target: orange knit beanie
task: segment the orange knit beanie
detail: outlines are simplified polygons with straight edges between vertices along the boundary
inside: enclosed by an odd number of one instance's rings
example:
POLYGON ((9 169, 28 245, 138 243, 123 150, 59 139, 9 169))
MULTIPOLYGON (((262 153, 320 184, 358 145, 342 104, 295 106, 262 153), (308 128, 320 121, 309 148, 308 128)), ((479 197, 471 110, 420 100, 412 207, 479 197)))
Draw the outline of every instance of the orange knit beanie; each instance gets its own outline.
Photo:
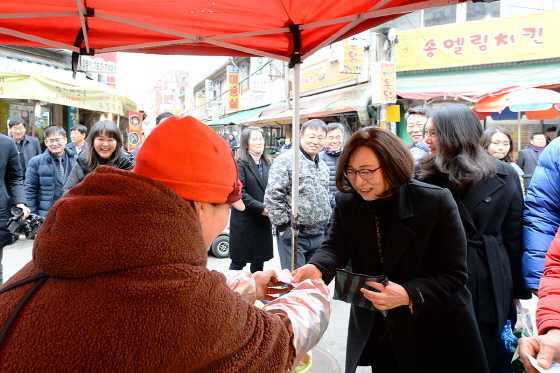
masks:
POLYGON ((225 140, 207 126, 195 118, 189 116, 182 118, 169 118, 159 124, 146 139, 136 157, 136 162, 133 172, 143 175, 168 186, 182 198, 186 200, 213 203, 233 203, 241 199, 241 184, 238 179, 238 169, 230 148, 225 140))

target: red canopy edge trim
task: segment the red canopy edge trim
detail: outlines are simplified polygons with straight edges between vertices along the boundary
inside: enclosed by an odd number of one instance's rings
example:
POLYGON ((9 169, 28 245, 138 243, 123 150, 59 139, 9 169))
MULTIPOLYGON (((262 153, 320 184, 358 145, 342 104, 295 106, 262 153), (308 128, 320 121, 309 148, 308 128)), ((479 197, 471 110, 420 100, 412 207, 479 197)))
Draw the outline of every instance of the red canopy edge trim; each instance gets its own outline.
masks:
POLYGON ((86 20, 84 15, 87 11, 86 7, 83 5, 81 0, 76 0, 76 3, 78 7, 78 11, 84 40, 85 47, 88 54, 90 53, 89 38, 87 31, 88 33, 88 28, 86 20))
POLYGON ((1 27, 0 28, 0 33, 31 41, 40 43, 54 47, 62 49, 67 49, 72 51, 78 53, 80 52, 80 48, 70 45, 58 42, 48 39, 28 34, 1 27))
POLYGON ((66 12, 51 12, 19 13, 10 13, 0 14, 0 19, 19 19, 26 18, 24 19, 31 18, 42 18, 65 17, 71 17, 78 16, 78 11, 68 11, 66 12))

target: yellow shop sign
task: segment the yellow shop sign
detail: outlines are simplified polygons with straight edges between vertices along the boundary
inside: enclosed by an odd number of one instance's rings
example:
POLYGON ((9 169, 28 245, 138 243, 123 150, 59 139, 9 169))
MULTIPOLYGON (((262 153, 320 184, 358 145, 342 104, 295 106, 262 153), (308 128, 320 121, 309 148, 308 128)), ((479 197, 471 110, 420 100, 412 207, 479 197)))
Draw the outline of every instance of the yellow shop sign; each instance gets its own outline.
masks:
POLYGON ((560 57, 560 29, 557 25, 560 15, 560 11, 550 11, 517 17, 471 22, 463 24, 434 27, 403 32, 399 33, 399 40, 396 53, 397 71, 416 70, 517 61, 552 58, 560 57))

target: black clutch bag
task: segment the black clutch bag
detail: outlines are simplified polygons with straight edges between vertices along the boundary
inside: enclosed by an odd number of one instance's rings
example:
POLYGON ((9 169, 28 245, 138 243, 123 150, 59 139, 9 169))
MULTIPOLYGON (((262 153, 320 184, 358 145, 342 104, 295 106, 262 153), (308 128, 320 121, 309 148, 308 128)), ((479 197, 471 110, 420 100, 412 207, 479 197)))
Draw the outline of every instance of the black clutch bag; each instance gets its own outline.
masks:
POLYGON ((386 275, 374 276, 353 273, 342 269, 335 269, 336 276, 335 281, 335 287, 333 299, 342 301, 365 308, 373 310, 376 310, 386 315, 386 311, 379 311, 373 305, 371 301, 369 301, 359 289, 364 288, 368 290, 379 292, 364 282, 369 281, 377 282, 387 286, 389 281, 386 275))

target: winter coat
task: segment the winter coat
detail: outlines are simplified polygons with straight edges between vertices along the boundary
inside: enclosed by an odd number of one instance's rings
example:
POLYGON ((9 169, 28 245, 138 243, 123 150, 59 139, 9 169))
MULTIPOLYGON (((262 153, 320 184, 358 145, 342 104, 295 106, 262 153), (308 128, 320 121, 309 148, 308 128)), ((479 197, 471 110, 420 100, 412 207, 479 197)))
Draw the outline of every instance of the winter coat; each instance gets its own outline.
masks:
POLYGON ((75 144, 72 142, 66 145, 66 149, 72 150, 72 151, 78 155, 85 151, 88 147, 88 143, 86 140, 82 146, 81 151, 79 154, 77 153, 75 144))
POLYGON ((524 174, 523 176, 524 180, 524 186, 526 189, 529 187, 533 174, 538 162, 538 156, 536 152, 530 148, 526 148, 519 151, 517 161, 517 165, 523 170, 524 174))
POLYGON ((230 226, 229 251, 229 255, 232 261, 244 263, 260 263, 270 260, 273 256, 273 248, 272 229, 270 221, 268 217, 261 214, 265 208, 263 203, 269 172, 269 165, 261 158, 263 167, 264 179, 262 178, 257 165, 250 156, 250 164, 248 165, 240 159, 237 160, 239 172, 239 178, 242 184, 242 199, 245 206, 245 211, 239 211, 234 208, 231 209, 230 226))
POLYGON ((523 231, 524 235, 523 273, 528 289, 538 289, 540 279, 543 273, 545 255, 560 223, 560 138, 552 141, 544 150, 539 159, 538 165, 534 172, 532 181, 527 193, 525 200, 524 223, 523 231))
MULTIPOLYGON (((32 157, 42 154, 41 146, 38 139, 34 137, 25 134, 21 142, 21 152, 23 156, 23 164, 20 163, 21 168, 24 179, 25 177, 27 166, 32 157)), ((19 146, 16 142, 16 147, 18 150, 18 160, 20 160, 19 155, 19 146)))
POLYGON ((336 169, 338 162, 340 156, 341 150, 334 152, 329 150, 325 148, 325 150, 319 153, 319 157, 326 163, 329 168, 329 200, 331 208, 334 208, 335 204, 335 196, 338 191, 336 187, 335 177, 336 173, 336 169))
MULTIPOLYGON (((183 200, 168 187, 141 175, 101 166, 85 180, 65 195, 52 207, 39 232, 33 248, 33 260, 11 278, 5 286, 40 272, 51 276, 33 295, 18 314, 0 351, 0 372, 152 372, 243 373, 248 372, 279 373, 288 371, 291 365, 289 355, 293 350, 289 333, 281 319, 255 307, 227 286, 223 274, 206 269, 207 251, 197 215, 189 202, 183 200)), ((0 325, 4 325, 8 316, 29 288, 30 283, 0 295, 0 325)))
MULTIPOLYGON (((391 309, 384 319, 394 352, 403 373, 426 372, 482 373, 488 371, 481 342, 473 312, 470 294, 465 285, 467 281, 467 266, 466 239, 457 208, 449 191, 413 180, 397 191, 389 221, 383 248, 383 264, 379 263, 376 255, 378 251, 372 232, 376 224, 372 210, 372 201, 366 201, 356 193, 346 194, 339 193, 328 236, 309 263, 318 267, 327 283, 333 279, 335 268, 344 268, 350 258, 353 272, 368 275, 387 275, 389 280, 403 286, 408 293, 413 305, 413 315, 407 305, 391 309), (381 274, 375 270, 382 267, 381 274)), ((351 306, 346 357, 346 373, 353 373, 365 349, 375 322, 383 322, 381 313, 354 305, 351 306)))
POLYGON ((539 299, 536 316, 538 335, 545 334, 549 328, 560 328, 560 228, 559 228, 546 254, 546 266, 544 271, 544 275, 540 282, 539 293, 539 299))
MULTIPOLYGON (((32 213, 45 217, 51 207, 62 195, 62 188, 64 184, 64 180, 61 180, 56 164, 48 148, 44 153, 32 158, 29 162, 26 173, 25 184, 25 189, 27 204, 32 213)), ((65 180, 69 177, 78 157, 72 150, 64 149, 64 166, 65 180)))
MULTIPOLYGON (((18 153, 15 141, 10 137, 0 134, 0 219, 4 224, 0 224, 0 251, 6 245, 12 242, 12 234, 8 232, 5 228, 5 222, 12 216, 10 211, 13 205, 20 203, 26 203, 25 193, 23 183, 23 178, 19 161, 18 153)), ((0 261, 0 282, 2 278, 2 267, 0 261)))
MULTIPOLYGON (((317 234, 323 226, 329 222, 331 211, 329 200, 329 171, 327 165, 317 155, 313 161, 306 156, 300 148, 299 155, 299 207, 298 211, 299 221, 302 226, 301 231, 310 234, 317 234)), ((291 220, 292 208, 291 204, 292 194, 292 158, 295 151, 291 150, 277 157, 270 168, 268 184, 266 189, 264 201, 265 206, 269 212, 271 223, 277 226, 287 227, 291 220)))
MULTIPOLYGON (((526 289, 521 272, 522 244, 522 219, 523 197, 517 172, 509 165, 494 158, 486 156, 496 166, 496 175, 478 183, 469 193, 458 194, 451 184, 446 173, 433 175, 422 181, 449 189, 452 193, 457 204, 467 239, 467 252, 469 276, 467 286, 472 294, 475 314, 478 321, 491 325, 493 336, 499 338, 514 299, 531 299, 531 293, 526 289)), ((489 361, 497 362, 497 347, 495 355, 487 357, 489 361)), ((484 340, 487 346, 494 344, 488 340, 484 340)))
POLYGON ((422 141, 417 142, 419 143, 414 143, 410 150, 413 157, 414 164, 418 164, 419 159, 421 158, 428 153, 429 149, 427 145, 422 141))
MULTIPOLYGON (((89 169, 86 163, 86 155, 89 150, 90 149, 86 149, 86 152, 82 152, 78 158, 76 164, 63 187, 63 194, 67 193, 70 189, 79 183, 93 170, 89 169)), ((132 170, 134 167, 135 160, 132 154, 121 149, 121 156, 117 159, 115 164, 105 164, 108 166, 114 167, 123 170, 132 170)))

